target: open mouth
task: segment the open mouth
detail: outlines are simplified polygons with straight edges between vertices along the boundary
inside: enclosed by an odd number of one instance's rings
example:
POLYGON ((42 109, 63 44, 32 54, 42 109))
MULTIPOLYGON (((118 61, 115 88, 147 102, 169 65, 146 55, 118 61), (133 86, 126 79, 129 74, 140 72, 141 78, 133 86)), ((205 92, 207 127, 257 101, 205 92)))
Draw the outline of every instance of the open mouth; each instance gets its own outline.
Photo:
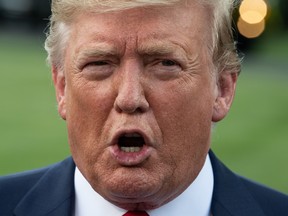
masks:
POLYGON ((128 134, 123 134, 123 135, 119 137, 118 144, 119 147, 121 151, 127 153, 140 152, 144 145, 145 145, 145 141, 143 137, 138 133, 126 133, 128 134))

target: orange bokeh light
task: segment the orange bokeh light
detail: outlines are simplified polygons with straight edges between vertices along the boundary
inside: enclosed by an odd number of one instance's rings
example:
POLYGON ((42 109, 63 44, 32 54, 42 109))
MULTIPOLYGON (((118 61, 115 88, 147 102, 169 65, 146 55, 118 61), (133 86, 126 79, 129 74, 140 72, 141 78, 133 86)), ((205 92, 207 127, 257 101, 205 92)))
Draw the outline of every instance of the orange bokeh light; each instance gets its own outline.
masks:
POLYGON ((262 22, 263 18, 264 20, 267 14, 268 8, 268 7, 265 1, 261 0, 243 0, 240 6, 239 12, 241 17, 245 22, 250 24, 254 24, 262 22))
POLYGON ((245 36, 247 38, 255 38, 259 36, 264 32, 265 28, 265 21, 264 19, 258 23, 252 24, 248 23, 240 17, 239 18, 237 25, 239 31, 241 35, 245 36))

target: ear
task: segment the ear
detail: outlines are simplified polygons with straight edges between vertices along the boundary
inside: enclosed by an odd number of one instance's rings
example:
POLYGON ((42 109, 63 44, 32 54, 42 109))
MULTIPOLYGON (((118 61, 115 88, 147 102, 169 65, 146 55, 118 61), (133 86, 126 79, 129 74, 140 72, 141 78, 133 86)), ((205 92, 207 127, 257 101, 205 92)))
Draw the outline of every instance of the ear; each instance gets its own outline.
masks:
POLYGON ((66 120, 66 101, 65 94, 66 84, 64 71, 60 70, 58 67, 54 66, 52 66, 52 76, 54 84, 56 95, 57 102, 58 106, 58 112, 62 119, 66 120))
POLYGON ((229 111, 234 98, 236 86, 236 84, 238 77, 238 73, 231 73, 223 71, 219 76, 217 87, 218 89, 217 97, 215 101, 212 119, 213 122, 217 122, 221 120, 226 116, 229 111))

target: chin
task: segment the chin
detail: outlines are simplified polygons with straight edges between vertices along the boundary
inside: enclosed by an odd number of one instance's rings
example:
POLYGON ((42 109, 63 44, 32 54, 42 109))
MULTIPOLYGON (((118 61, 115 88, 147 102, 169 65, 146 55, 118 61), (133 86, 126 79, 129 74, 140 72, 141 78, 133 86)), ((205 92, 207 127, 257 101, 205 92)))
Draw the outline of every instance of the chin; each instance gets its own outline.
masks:
POLYGON ((130 168, 124 167, 116 169, 112 174, 108 175, 109 179, 107 179, 102 176, 102 184, 95 185, 94 190, 101 194, 105 199, 117 206, 129 210, 145 210, 152 209, 156 208, 160 206, 167 200, 164 192, 165 182, 157 174, 155 178, 155 176, 146 170, 142 168, 130 168))
POLYGON ((133 211, 134 210, 144 211, 151 210, 158 208, 166 203, 166 202, 161 203, 160 200, 154 201, 156 202, 146 201, 141 201, 136 199, 116 200, 118 201, 108 199, 108 201, 112 203, 120 208, 133 211))

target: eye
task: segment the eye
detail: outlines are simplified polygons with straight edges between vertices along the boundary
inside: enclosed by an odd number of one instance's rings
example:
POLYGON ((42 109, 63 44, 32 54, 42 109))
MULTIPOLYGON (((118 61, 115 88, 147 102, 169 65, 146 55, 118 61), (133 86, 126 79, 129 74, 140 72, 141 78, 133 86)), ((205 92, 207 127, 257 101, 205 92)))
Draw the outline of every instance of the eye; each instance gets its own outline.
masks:
POLYGON ((165 80, 177 78, 180 75, 183 68, 179 62, 173 59, 168 59, 162 58, 164 59, 159 58, 161 59, 155 59, 151 61, 151 64, 148 64, 148 69, 150 74, 152 74, 156 77, 162 80, 165 80))
POLYGON ((172 66, 177 66, 178 65, 175 61, 169 60, 162 60, 161 63, 163 66, 169 66, 167 67, 172 66))
POLYGON ((87 62, 83 67, 82 71, 85 76, 89 79, 103 80, 104 79, 108 78, 113 73, 114 69, 114 67, 112 63, 108 61, 104 60, 95 60, 93 61, 87 62))
POLYGON ((85 65, 88 66, 104 66, 109 64, 105 61, 94 61, 92 62, 91 62, 85 65))
POLYGON ((181 68, 181 66, 177 61, 169 59, 162 59, 161 61, 161 59, 157 61, 155 65, 158 69, 162 70, 166 70, 168 72, 179 71, 181 68))

